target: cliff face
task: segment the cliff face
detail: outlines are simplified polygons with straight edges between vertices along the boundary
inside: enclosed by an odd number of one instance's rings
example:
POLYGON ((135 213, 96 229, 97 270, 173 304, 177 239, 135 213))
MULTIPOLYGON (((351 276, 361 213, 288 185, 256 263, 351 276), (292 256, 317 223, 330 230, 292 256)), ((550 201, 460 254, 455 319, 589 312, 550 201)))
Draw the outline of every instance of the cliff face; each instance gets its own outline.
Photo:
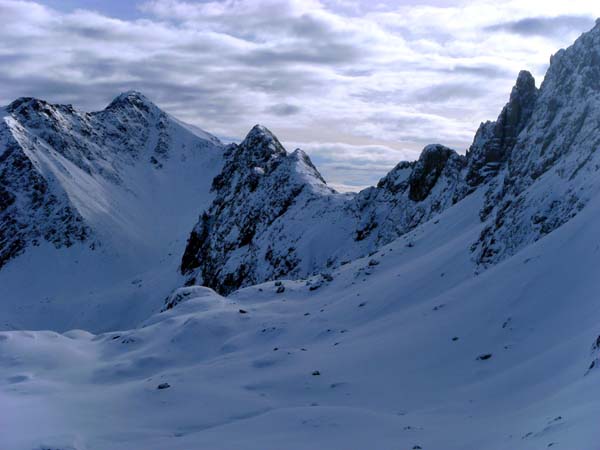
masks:
POLYGON ((534 109, 538 93, 533 76, 528 71, 521 71, 511 93, 509 101, 495 122, 482 123, 475 136, 474 141, 467 153, 468 165, 466 176, 466 183, 473 188, 497 175, 499 170, 509 157, 520 133, 527 125, 534 109))

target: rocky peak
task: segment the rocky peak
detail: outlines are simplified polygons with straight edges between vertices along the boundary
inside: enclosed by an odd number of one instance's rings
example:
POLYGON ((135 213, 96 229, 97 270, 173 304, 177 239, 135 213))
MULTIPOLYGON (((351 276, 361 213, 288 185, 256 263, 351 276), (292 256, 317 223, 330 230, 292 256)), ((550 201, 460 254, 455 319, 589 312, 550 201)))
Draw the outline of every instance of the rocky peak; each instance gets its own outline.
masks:
POLYGON ((592 30, 581 35, 570 47, 555 54, 541 86, 535 97, 532 111, 506 158, 507 162, 493 192, 489 190, 482 213, 483 220, 490 218, 474 248, 477 261, 486 265, 495 263, 517 252, 527 244, 535 241, 562 225, 576 215, 590 199, 590 193, 596 190, 597 171, 600 164, 597 150, 600 144, 600 40, 600 22, 592 30))
POLYGON ((55 105, 39 99, 31 97, 21 97, 7 106, 6 111, 24 123, 31 126, 38 126, 44 123, 51 123, 62 122, 61 116, 76 114, 72 105, 55 105))
POLYGON ((45 101, 36 98, 30 97, 21 97, 8 104, 7 111, 14 114, 17 114, 21 111, 31 109, 37 111, 42 111, 50 108, 50 104, 45 101))
POLYGON ((226 294, 248 283, 258 282, 263 279, 262 270, 271 275, 288 273, 296 268, 297 262, 291 241, 282 249, 269 247, 273 238, 267 236, 281 217, 291 208, 300 210, 305 203, 334 193, 327 185, 306 153, 298 149, 289 155, 277 138, 265 127, 256 124, 239 145, 231 145, 226 149, 225 164, 220 174, 212 181, 216 196, 210 208, 203 215, 191 234, 181 264, 181 272, 189 277, 190 282, 201 283, 226 294))
POLYGON ((239 145, 234 144, 227 147, 225 154, 225 165, 221 173, 213 181, 213 190, 218 191, 227 188, 231 189, 233 185, 240 185, 233 190, 239 191, 245 184, 252 192, 256 187, 261 177, 266 173, 270 173, 288 156, 286 150, 272 132, 262 125, 255 125, 239 145))
POLYGON ((600 20, 598 20, 594 28, 583 34, 567 49, 561 49, 551 57, 549 67, 542 87, 556 93, 558 97, 565 95, 576 97, 600 94, 600 20))
POLYGON ((503 109, 496 122, 488 122, 481 124, 477 132, 472 145, 467 153, 468 165, 466 180, 470 187, 476 187, 496 175, 502 163, 507 161, 520 133, 528 123, 534 109, 538 95, 538 90, 535 85, 535 80, 529 71, 521 71, 513 88, 508 102, 503 109))
POLYGON ((261 163, 265 163, 272 158, 280 156, 286 156, 287 152, 274 134, 264 126, 258 124, 253 127, 239 146, 240 152, 244 158, 250 162, 261 163))
POLYGON ((459 158, 456 152, 449 148, 439 144, 433 144, 425 147, 414 167, 408 179, 409 189, 409 198, 416 202, 424 200, 429 194, 441 175, 449 159, 453 157, 459 158))
POLYGON ((131 90, 120 94, 116 97, 113 100, 106 108, 106 110, 133 109, 142 112, 148 113, 152 111, 158 110, 158 107, 144 95, 137 91, 131 90))
POLYGON ((511 92, 509 101, 501 113, 498 119, 497 125, 504 134, 505 140, 514 140, 528 122, 534 109, 538 94, 538 90, 535 84, 535 80, 529 71, 521 71, 518 76, 516 83, 511 92))

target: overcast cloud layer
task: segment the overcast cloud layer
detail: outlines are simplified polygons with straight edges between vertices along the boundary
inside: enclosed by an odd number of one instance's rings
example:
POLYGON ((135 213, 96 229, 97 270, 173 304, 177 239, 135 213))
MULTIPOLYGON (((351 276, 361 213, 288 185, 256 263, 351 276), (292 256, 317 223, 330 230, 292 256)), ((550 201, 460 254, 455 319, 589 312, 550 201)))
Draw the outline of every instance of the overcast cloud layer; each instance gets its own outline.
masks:
POLYGON ((540 83, 551 55, 593 26, 595 17, 600 15, 600 5, 591 1, 455 1, 415 0, 376 2, 364 0, 252 0, 202 1, 156 0, 136 2, 47 0, 39 2, 0 0, 0 104, 6 104, 20 96, 34 96, 91 110, 101 109, 122 90, 138 89, 170 113, 225 138, 241 139, 253 124, 261 123, 272 129, 288 147, 304 147, 332 185, 347 190, 371 184, 402 159, 415 159, 423 145, 437 141, 464 152, 481 120, 495 119, 506 99, 520 69, 529 69, 540 83))

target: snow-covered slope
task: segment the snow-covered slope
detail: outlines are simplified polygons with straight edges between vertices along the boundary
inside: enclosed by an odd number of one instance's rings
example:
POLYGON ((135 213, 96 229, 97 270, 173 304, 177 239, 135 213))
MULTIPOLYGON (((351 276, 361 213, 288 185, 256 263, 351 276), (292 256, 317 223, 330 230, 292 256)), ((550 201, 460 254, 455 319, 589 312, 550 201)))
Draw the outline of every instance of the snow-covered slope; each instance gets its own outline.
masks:
POLYGON ((186 236, 197 217, 197 210, 206 207, 212 199, 209 189, 211 181, 221 168, 223 147, 217 139, 204 132, 193 130, 162 111, 140 93, 128 92, 119 96, 103 111, 92 113, 79 112, 67 105, 53 105, 38 99, 20 98, 1 111, 0 140, 0 327, 52 327, 66 329, 75 325, 100 329, 133 324, 152 310, 148 299, 150 291, 157 291, 152 301, 160 301, 179 281, 177 274, 178 258, 183 250, 186 236), (136 318, 124 313, 131 309, 136 318), (159 280, 164 286, 151 285, 159 280))
POLYGON ((482 229, 477 213, 484 199, 478 192, 376 253, 332 271, 332 281, 317 280, 272 282, 244 289, 227 298, 201 287, 184 288, 171 298, 171 308, 153 317, 138 329, 94 335, 78 330, 61 335, 53 332, 8 332, 0 334, 0 402, 9 412, 0 423, 0 434, 7 449, 28 450, 35 448, 82 449, 190 449, 195 448, 255 450, 324 448, 345 450, 373 448, 448 450, 562 449, 594 450, 599 440, 600 378, 596 368, 587 370, 597 357, 599 280, 596 274, 597 249, 600 202, 598 196, 579 216, 525 251, 475 277, 469 245, 482 229))

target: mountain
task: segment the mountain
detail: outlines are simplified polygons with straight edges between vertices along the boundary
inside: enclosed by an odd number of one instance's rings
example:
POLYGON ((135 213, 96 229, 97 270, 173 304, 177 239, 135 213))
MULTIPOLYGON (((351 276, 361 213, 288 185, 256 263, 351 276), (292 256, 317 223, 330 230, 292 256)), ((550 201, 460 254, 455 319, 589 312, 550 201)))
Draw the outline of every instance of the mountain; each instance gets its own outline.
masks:
POLYGON ((401 162, 375 186, 354 194, 340 194, 329 188, 307 156, 299 150, 289 155, 273 134, 264 127, 256 126, 239 146, 233 145, 226 154, 224 168, 212 185, 216 197, 192 232, 181 263, 182 273, 188 277, 188 283, 206 285, 225 295, 241 287, 282 277, 301 278, 330 269, 346 262, 368 254, 398 238, 478 190, 489 191, 486 209, 491 207, 494 187, 508 162, 519 135, 531 117, 538 93, 534 80, 529 72, 523 71, 519 75, 508 102, 495 122, 487 122, 481 125, 468 152, 464 156, 438 143, 425 147, 417 161, 401 162))
POLYGON ((122 313, 130 308, 135 316, 147 314, 152 310, 148 302, 149 292, 155 289, 163 293, 154 295, 154 307, 158 307, 166 294, 179 283, 176 273, 178 264, 177 257, 183 250, 186 235, 195 220, 196 210, 206 207, 212 199, 209 193, 210 183, 221 167, 224 147, 217 138, 180 122, 161 110, 139 92, 127 92, 118 96, 102 111, 90 113, 77 111, 71 105, 54 105, 34 98, 20 98, 1 110, 0 133, 0 284, 3 288, 3 298, 12 297, 12 302, 0 301, 3 328, 44 326, 47 314, 55 317, 54 323, 69 327, 81 322, 93 329, 124 323, 133 324, 122 313), (100 304, 106 316, 95 317, 100 304), (164 285, 143 286, 148 282, 164 285), (42 307, 44 314, 35 314, 42 307), (152 280, 145 280, 152 272, 152 280))
POLYGON ((481 234, 470 246, 479 271, 503 260, 567 222, 581 210, 599 186, 594 175, 600 165, 597 158, 600 89, 597 82, 600 24, 592 31, 582 36, 573 46, 554 55, 543 83, 538 90, 531 74, 525 70, 520 73, 508 101, 496 121, 481 124, 465 157, 441 145, 426 146, 417 162, 401 162, 375 186, 354 194, 338 194, 328 187, 306 155, 288 154, 274 136, 263 127, 256 126, 242 144, 229 150, 223 170, 212 185, 216 197, 192 232, 181 263, 182 274, 186 276, 189 284, 204 284, 226 295, 241 287, 283 277, 296 279, 327 272, 341 264, 373 252, 476 192, 484 192, 485 199, 478 212, 484 227, 481 234))
POLYGON ((464 157, 441 145, 426 146, 418 161, 399 163, 378 185, 356 194, 340 194, 329 188, 309 158, 300 149, 289 154, 267 128, 255 126, 243 142, 224 147, 205 133, 196 132, 165 115, 138 94, 124 94, 103 112, 86 114, 24 98, 5 109, 1 159, 3 220, 20 236, 3 235, 2 317, 56 331, 0 331, 0 403, 8 412, 0 422, 0 445, 12 450, 155 449, 362 449, 373 448, 468 450, 540 449, 595 450, 599 444, 600 332, 598 327, 600 182, 597 176, 600 115, 600 22, 572 46, 555 54, 539 90, 530 74, 522 71, 497 121, 483 123, 464 157), (182 276, 175 274, 180 254, 163 254, 180 249, 182 276), (198 211, 204 211, 184 244, 198 211), (22 292, 37 292, 34 302, 22 292))
POLYGON ((425 148, 417 162, 399 164, 374 188, 367 189, 358 194, 340 194, 330 188, 305 153, 298 149, 289 155, 274 135, 265 127, 256 125, 241 144, 230 146, 226 152, 223 170, 215 179, 212 186, 215 198, 192 232, 181 263, 182 273, 188 276, 188 283, 205 285, 225 294, 242 287, 281 277, 302 278, 366 254, 393 240, 457 201, 461 195, 459 191, 460 174, 466 160, 448 147, 433 144, 425 148))
POLYGON ((599 125, 600 111, 598 107, 600 99, 600 87, 597 77, 600 73, 600 66, 597 61, 600 50, 600 21, 592 31, 583 35, 568 49, 559 51, 552 57, 548 71, 535 99, 533 108, 499 174, 493 190, 489 193, 484 210, 489 218, 480 238, 475 244, 474 250, 477 260, 485 265, 493 264, 515 253, 525 246, 548 234, 575 216, 588 202, 598 190, 597 172, 600 165, 600 160, 596 150, 600 142, 599 125))

